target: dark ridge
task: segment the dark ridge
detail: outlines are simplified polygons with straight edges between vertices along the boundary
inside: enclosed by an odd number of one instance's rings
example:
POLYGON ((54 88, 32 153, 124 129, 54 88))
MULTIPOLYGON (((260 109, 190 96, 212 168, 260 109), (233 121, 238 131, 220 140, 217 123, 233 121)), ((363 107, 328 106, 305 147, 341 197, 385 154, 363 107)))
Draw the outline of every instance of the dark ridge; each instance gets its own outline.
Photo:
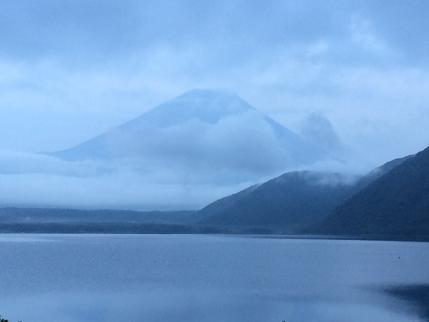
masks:
POLYGON ((259 185, 252 186, 237 193, 218 200, 201 209, 197 214, 202 218, 200 224, 228 227, 251 226, 265 227, 277 233, 290 234, 299 233, 309 227, 317 227, 336 207, 398 165, 405 161, 408 157, 388 162, 360 178, 349 178, 337 173, 302 171, 289 172, 259 185))
POLYGON ((414 156, 406 159, 363 189, 337 208, 314 232, 326 234, 364 235, 369 234, 394 235, 406 235, 410 236, 429 235, 429 147, 414 156))

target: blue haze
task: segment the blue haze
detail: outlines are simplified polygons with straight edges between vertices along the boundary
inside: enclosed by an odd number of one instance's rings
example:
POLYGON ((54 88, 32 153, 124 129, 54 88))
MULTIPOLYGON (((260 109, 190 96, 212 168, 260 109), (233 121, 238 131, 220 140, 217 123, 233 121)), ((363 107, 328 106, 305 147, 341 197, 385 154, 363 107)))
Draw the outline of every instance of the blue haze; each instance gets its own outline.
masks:
MULTIPOLYGON (((39 152, 64 150, 97 136, 137 117, 153 107, 194 88, 224 89, 238 94, 261 112, 293 131, 311 133, 307 121, 309 115, 318 115, 329 121, 349 153, 340 164, 324 164, 318 166, 337 171, 363 172, 391 159, 413 153, 427 146, 429 141, 428 87, 429 79, 427 54, 429 43, 423 32, 429 28, 426 14, 429 5, 426 1, 372 0, 341 1, 279 0, 162 1, 40 0, 3 0, 0 9, 0 186, 0 204, 48 204, 87 207, 101 206, 120 207, 139 204, 148 208, 166 207, 161 197, 168 196, 172 207, 195 207, 266 178, 255 172, 252 178, 232 185, 226 182, 211 183, 200 178, 199 183, 183 180, 189 173, 160 169, 141 179, 120 163, 121 173, 112 173, 110 166, 88 162, 67 164, 35 154, 39 152)), ((337 140, 328 133, 329 144, 338 144, 337 140)))

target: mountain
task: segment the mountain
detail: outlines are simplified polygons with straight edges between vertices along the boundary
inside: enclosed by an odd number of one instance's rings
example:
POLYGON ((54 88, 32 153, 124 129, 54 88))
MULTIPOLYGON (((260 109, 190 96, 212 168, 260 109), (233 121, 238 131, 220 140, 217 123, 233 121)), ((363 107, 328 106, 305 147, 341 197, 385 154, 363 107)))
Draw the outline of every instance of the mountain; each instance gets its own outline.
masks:
POLYGON ((0 232, 4 232, 119 233, 272 233, 333 235, 346 236, 380 236, 384 238, 401 238, 416 239, 419 235, 428 236, 429 192, 429 148, 419 154, 391 161, 359 178, 332 173, 305 171, 289 172, 262 184, 252 186, 237 193, 213 202, 199 211, 153 212, 98 210, 0 208, 0 232))
POLYGON ((317 226, 338 206, 363 188, 406 160, 406 157, 389 162, 361 177, 352 177, 337 173, 316 172, 308 171, 289 172, 259 185, 252 186, 242 191, 214 202, 199 211, 203 224, 227 227, 267 228, 279 233, 296 233, 308 226, 317 226))
POLYGON ((212 90, 193 90, 158 106, 129 122, 69 149, 52 153, 52 155, 65 160, 138 160, 139 167, 146 168, 153 166, 178 169, 194 172, 207 172, 209 176, 213 176, 213 168, 218 173, 226 173, 225 177, 239 177, 241 173, 247 174, 270 175, 280 172, 288 167, 312 163, 327 157, 324 149, 300 136, 269 117, 259 112, 245 101, 236 95, 228 92, 212 90))
POLYGON ((308 141, 318 146, 322 147, 325 151, 329 152, 335 156, 342 156, 347 150, 346 146, 342 143, 330 121, 327 118, 320 114, 312 113, 305 118, 302 123, 300 127, 299 134, 308 141))
POLYGON ((270 228, 284 233, 292 233, 301 227, 311 223, 318 222, 337 205, 350 195, 353 186, 345 182, 340 174, 330 173, 323 173, 303 171, 287 173, 258 186, 254 186, 236 194, 217 201, 202 209, 199 214, 205 217, 203 223, 209 225, 253 227, 270 228))
POLYGON ((407 158, 401 163, 377 179, 336 209, 317 229, 317 233, 348 235, 386 235, 399 237, 404 236, 412 236, 429 235, 429 147, 414 156, 407 158))

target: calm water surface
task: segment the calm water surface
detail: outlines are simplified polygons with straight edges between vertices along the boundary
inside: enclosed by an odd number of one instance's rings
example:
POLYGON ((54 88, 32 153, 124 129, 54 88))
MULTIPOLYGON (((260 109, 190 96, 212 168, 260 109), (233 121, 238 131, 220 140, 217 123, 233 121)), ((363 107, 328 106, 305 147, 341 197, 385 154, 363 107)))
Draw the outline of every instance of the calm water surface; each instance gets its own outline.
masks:
POLYGON ((124 321, 165 322, 224 322, 314 322, 386 322, 423 321, 406 302, 391 297, 376 289, 388 286, 423 284, 429 284, 429 244, 421 243, 365 241, 299 240, 241 237, 173 235, 4 235, 0 237, 0 312, 14 321, 19 320, 26 322, 124 321))

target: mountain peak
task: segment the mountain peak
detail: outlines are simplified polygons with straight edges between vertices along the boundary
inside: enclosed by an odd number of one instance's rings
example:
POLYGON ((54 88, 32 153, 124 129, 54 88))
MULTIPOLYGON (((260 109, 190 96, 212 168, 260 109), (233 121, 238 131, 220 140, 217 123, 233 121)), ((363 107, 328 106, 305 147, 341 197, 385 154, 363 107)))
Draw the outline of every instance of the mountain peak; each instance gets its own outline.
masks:
POLYGON ((231 91, 227 90, 220 89, 198 88, 194 88, 196 89, 189 90, 185 92, 176 98, 185 99, 193 99, 197 98, 210 100, 212 99, 227 98, 232 100, 236 99, 240 99, 237 94, 231 91))
POLYGON ((213 124, 226 117, 251 111, 256 111, 251 105, 237 95, 231 92, 223 90, 203 89, 195 89, 186 92, 177 97, 170 100, 154 108, 144 115, 144 119, 150 119, 151 124, 157 124, 163 126, 178 124, 194 119, 207 123, 213 124))
POLYGON ((195 173, 198 167, 202 174, 230 171, 235 174, 227 177, 238 177, 237 173, 247 178, 276 173, 288 167, 310 163, 324 158, 323 151, 267 116, 259 112, 236 94, 224 90, 194 89, 153 108, 139 117, 70 149, 53 154, 64 159, 73 160, 98 159, 109 160, 126 159, 139 160, 139 164, 145 163, 150 165, 165 166, 167 170, 174 166, 181 172, 195 173))
POLYGON ((337 153, 345 152, 345 147, 339 138, 333 126, 329 120, 324 115, 317 113, 312 113, 302 122, 300 132, 299 130, 300 135, 312 143, 320 146, 326 150, 330 152, 337 153))

